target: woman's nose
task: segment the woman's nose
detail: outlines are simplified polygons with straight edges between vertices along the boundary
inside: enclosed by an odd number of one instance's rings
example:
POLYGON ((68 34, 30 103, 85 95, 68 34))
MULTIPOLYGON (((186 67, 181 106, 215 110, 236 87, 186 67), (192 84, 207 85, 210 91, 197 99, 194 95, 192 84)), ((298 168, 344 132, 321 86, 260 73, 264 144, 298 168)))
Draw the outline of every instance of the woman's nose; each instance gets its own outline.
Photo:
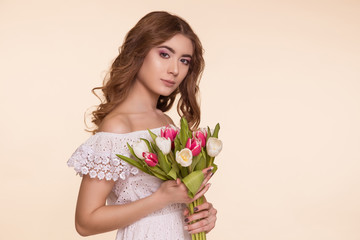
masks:
POLYGON ((168 73, 170 73, 174 75, 175 76, 177 76, 179 74, 179 70, 178 61, 176 60, 174 60, 170 62, 168 68, 168 73))

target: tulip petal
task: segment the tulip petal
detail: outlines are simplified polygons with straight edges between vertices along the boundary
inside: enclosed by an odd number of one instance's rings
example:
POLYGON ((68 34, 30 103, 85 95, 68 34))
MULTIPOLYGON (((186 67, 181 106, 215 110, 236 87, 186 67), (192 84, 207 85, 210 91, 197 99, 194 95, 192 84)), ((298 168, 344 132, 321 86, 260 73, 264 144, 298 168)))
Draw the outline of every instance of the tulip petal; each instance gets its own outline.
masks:
POLYGON ((200 154, 201 150, 201 145, 196 145, 192 150, 193 157, 194 156, 196 156, 200 154))

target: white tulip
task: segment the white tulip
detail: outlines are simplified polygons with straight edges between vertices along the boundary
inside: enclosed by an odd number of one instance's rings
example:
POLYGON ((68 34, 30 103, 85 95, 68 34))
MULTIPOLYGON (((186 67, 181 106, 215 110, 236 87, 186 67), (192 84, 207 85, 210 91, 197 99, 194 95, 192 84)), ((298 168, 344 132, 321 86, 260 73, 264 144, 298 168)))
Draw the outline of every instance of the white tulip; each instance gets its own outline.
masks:
POLYGON ((149 152, 149 150, 147 144, 146 145, 145 141, 141 140, 140 141, 134 144, 133 147, 134 152, 137 157, 141 159, 144 159, 143 154, 143 152, 149 152))
POLYGON ((164 155, 169 154, 171 150, 171 140, 169 138, 161 137, 157 137, 155 140, 156 145, 157 145, 164 155))
POLYGON ((207 152, 210 157, 215 157, 219 154, 222 149, 222 141, 217 138, 211 137, 210 136, 206 143, 206 148, 207 152))
POLYGON ((192 158, 193 158, 191 150, 187 148, 185 148, 180 151, 181 152, 177 151, 176 154, 176 160, 181 166, 186 167, 190 166, 192 162, 192 158))

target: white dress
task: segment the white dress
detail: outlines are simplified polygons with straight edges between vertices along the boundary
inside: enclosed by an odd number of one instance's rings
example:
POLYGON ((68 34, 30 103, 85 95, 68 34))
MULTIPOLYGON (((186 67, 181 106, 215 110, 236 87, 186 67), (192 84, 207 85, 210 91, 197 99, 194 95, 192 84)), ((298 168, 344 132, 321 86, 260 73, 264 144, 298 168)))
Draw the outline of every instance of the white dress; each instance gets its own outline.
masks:
MULTIPOLYGON (((110 205, 124 204, 132 202, 148 196, 155 192, 163 181, 147 174, 118 158, 115 154, 119 154, 130 157, 130 153, 127 146, 127 142, 131 146, 141 138, 151 139, 150 135, 147 130, 142 130, 124 134, 120 134, 104 132, 99 132, 89 138, 86 142, 79 146, 68 161, 68 166, 73 167, 76 172, 81 176, 87 174, 92 178, 102 179, 116 182, 111 192, 107 198, 107 204, 110 205)), ((117 231, 116 240, 191 240, 190 234, 184 230, 184 220, 183 211, 186 205, 182 204, 172 204, 147 216, 128 226, 117 231)), ((156 134, 159 134, 161 128, 150 129, 156 134)))

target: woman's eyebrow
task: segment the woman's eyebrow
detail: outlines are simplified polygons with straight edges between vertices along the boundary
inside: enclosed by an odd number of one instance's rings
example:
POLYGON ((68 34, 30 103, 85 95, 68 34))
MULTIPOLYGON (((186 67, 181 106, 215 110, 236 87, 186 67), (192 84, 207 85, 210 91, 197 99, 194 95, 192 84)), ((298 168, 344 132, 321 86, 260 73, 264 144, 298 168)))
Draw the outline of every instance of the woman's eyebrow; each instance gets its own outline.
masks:
MULTIPOLYGON (((175 50, 172 48, 168 46, 162 45, 164 46, 160 46, 156 48, 166 48, 167 49, 174 54, 175 54, 175 50)), ((183 54, 182 57, 187 57, 191 58, 193 57, 189 54, 183 54)))

